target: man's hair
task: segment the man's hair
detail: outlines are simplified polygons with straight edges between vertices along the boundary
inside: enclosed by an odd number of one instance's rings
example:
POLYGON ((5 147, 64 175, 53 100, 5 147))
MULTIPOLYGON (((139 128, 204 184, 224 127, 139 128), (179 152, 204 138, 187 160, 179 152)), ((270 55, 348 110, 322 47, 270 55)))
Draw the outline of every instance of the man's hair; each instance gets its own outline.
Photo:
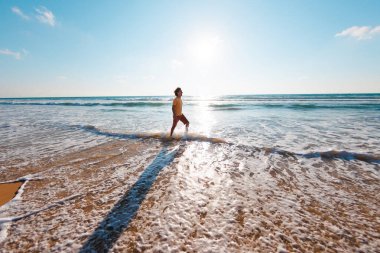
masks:
POLYGON ((179 86, 178 88, 176 88, 174 92, 175 96, 177 96, 178 92, 182 90, 181 89, 179 86))

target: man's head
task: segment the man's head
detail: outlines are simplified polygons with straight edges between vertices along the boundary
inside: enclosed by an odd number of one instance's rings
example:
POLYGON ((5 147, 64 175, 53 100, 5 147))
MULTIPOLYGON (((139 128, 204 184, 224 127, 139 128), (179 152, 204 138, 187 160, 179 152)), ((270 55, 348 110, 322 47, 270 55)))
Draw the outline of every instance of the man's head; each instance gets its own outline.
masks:
POLYGON ((175 96, 182 96, 182 91, 180 87, 176 88, 174 92, 175 94, 175 96))

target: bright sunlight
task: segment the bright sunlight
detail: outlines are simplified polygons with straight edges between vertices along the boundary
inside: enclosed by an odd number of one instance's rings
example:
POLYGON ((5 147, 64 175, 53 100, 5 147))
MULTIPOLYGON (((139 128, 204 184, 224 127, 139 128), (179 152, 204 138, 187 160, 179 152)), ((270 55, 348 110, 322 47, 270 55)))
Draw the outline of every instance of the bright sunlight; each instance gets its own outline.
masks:
POLYGON ((222 43, 223 41, 217 36, 204 36, 198 38, 191 44, 189 46, 191 56, 195 58, 196 60, 204 63, 212 61, 219 56, 221 49, 222 43))

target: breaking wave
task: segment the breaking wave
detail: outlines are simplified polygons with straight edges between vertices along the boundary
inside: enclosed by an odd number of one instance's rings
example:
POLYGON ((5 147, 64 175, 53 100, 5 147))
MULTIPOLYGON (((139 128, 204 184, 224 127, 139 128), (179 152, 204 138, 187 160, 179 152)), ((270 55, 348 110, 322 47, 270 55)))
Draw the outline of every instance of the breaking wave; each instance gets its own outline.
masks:
POLYGON ((164 142, 173 141, 188 141, 207 142, 216 144, 218 143, 222 143, 234 146, 238 148, 248 149, 255 152, 263 152, 267 154, 279 154, 287 158, 291 157, 296 158, 298 157, 310 159, 315 158, 320 158, 324 160, 330 160, 337 159, 349 161, 356 160, 376 164, 380 164, 380 155, 375 155, 369 154, 335 150, 315 152, 305 153, 298 153, 271 147, 259 147, 237 144, 229 142, 221 138, 209 137, 193 133, 186 134, 182 136, 178 135, 174 135, 172 139, 168 133, 159 132, 153 133, 119 133, 102 130, 90 125, 81 126, 77 124, 75 127, 85 131, 91 132, 98 135, 126 139, 156 139, 164 142))
POLYGON ((0 102, 0 105, 27 105, 48 106, 85 106, 89 107, 98 106, 104 106, 123 107, 153 107, 166 106, 170 104, 166 102, 111 102, 113 103, 105 102, 0 102))

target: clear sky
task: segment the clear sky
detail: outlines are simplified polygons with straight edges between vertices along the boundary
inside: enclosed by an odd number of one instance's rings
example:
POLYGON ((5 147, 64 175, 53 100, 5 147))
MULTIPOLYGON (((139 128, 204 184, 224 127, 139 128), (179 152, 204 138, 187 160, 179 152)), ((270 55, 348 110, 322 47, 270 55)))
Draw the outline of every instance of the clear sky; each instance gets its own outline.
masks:
POLYGON ((88 96, 171 95, 176 86, 182 86, 185 95, 259 94, 278 93, 335 93, 380 92, 380 1, 376 0, 276 0, 241 0, 164 1, 158 0, 118 1, 78 0, 56 1, 4 1, 0 1, 0 97, 59 96, 88 96))

